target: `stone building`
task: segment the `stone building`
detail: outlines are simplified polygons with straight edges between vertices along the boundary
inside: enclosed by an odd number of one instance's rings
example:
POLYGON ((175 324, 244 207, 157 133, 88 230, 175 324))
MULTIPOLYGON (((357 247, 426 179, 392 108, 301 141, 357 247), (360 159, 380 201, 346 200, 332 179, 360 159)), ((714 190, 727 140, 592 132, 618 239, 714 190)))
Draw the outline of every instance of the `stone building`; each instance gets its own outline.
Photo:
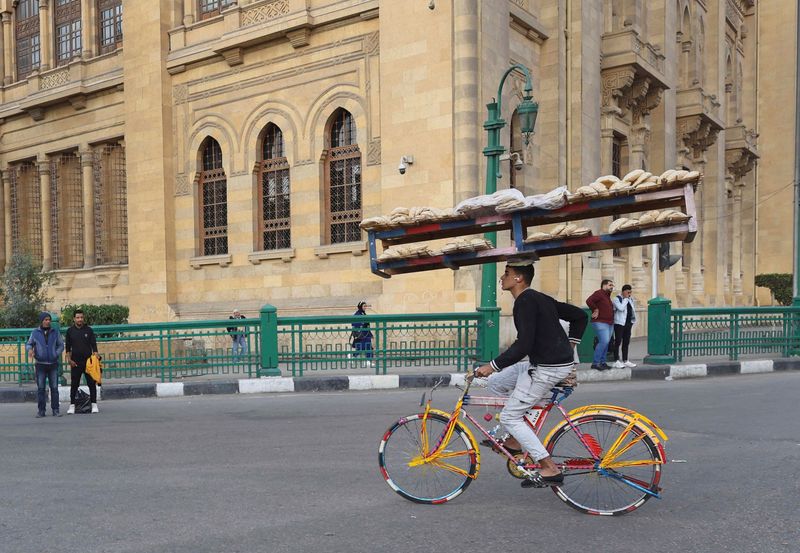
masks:
MULTIPOLYGON (((0 267, 17 251, 27 249, 59 275, 53 291, 55 307, 71 302, 128 303, 133 321, 203 318, 226 314, 234 305, 249 314, 268 301, 284 313, 315 314, 350 312, 358 300, 367 297, 379 312, 472 311, 479 301, 480 270, 437 271, 382 280, 370 273, 367 246, 357 222, 400 205, 450 206, 483 190, 486 102, 496 95, 500 76, 512 62, 531 68, 539 111, 535 136, 525 145, 514 114, 525 82, 514 73, 503 91, 504 144, 522 157, 521 172, 504 165, 501 183, 533 194, 565 183, 573 189, 603 174, 682 167, 701 170, 706 175, 697 197, 701 228, 695 243, 671 245, 684 259, 661 276, 660 290, 680 305, 749 305, 755 301, 754 274, 791 268, 791 241, 778 239, 791 220, 795 3, 783 0, 263 0, 2 0, 0 119, 0 167, 2 171, 0 267), (403 176, 396 169, 402 155, 415 158, 403 176)), ((607 276, 631 284, 642 300, 650 294, 650 247, 542 260, 535 286, 578 304, 607 276)))

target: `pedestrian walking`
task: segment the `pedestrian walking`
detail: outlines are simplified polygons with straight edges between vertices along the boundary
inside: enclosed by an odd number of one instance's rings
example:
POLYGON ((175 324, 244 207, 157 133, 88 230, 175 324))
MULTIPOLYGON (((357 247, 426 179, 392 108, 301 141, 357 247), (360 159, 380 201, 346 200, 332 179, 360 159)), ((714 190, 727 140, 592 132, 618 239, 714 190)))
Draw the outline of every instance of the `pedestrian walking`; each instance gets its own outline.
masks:
POLYGON ((64 350, 64 343, 59 332, 51 328, 52 320, 51 315, 45 311, 39 314, 40 326, 33 330, 26 344, 26 350, 29 362, 34 363, 37 388, 37 419, 46 416, 46 385, 49 384, 52 415, 60 418, 58 383, 58 375, 61 355, 64 350))
POLYGON ((624 284, 621 290, 621 294, 613 298, 612 302, 614 309, 614 345, 613 349, 614 357, 614 368, 632 368, 637 365, 631 362, 628 357, 629 347, 632 331, 632 326, 636 323, 635 304, 632 295, 632 287, 628 284, 624 284), (622 356, 620 359, 620 347, 622 351, 622 356))
MULTIPOLYGON (((365 366, 373 367, 373 348, 372 343, 373 339, 373 335, 369 328, 369 322, 352 322, 351 341, 351 346, 355 351, 352 355, 348 355, 348 358, 355 357, 359 357, 363 351, 365 359, 365 366)), ((364 299, 356 305, 358 306, 353 316, 366 316, 366 307, 370 307, 364 299)))
POLYGON ((601 283, 601 288, 592 293, 586 300, 586 304, 592 311, 591 316, 592 326, 598 339, 595 349, 591 368, 598 370, 606 370, 611 368, 606 362, 607 354, 614 326, 614 310, 610 296, 614 288, 614 284, 612 280, 608 279, 603 279, 601 283))
POLYGON ((86 370, 88 360, 98 352, 95 334, 90 326, 85 323, 85 313, 79 308, 73 315, 73 325, 67 330, 65 343, 66 357, 71 369, 70 405, 66 414, 75 414, 76 395, 80 385, 81 376, 84 376, 89 389, 92 413, 98 413, 97 398, 97 385, 95 380, 86 370))
MULTIPOLYGON (((237 327, 228 327, 227 329, 232 339, 232 347, 233 355, 237 357, 244 356, 248 353, 248 344, 245 330, 237 327)), ((245 319, 245 318, 238 309, 234 309, 233 314, 228 318, 232 320, 245 319)))

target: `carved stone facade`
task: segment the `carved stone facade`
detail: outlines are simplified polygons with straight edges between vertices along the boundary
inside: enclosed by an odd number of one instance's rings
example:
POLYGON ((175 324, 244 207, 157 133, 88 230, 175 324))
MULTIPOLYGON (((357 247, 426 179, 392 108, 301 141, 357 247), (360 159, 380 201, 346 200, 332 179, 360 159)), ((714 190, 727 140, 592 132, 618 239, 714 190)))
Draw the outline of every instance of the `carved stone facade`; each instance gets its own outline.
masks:
MULTIPOLYGON (((134 321, 220 316, 235 306, 252 315, 263 303, 274 303, 282 313, 345 313, 366 296, 379 312, 469 311, 479 302, 480 277, 476 269, 379 279, 370 273, 365 241, 327 244, 325 211, 332 118, 343 109, 352 116, 364 217, 388 212, 399 205, 447 206, 483 190, 484 104, 496 95, 500 75, 510 63, 523 63, 532 70, 535 97, 540 106, 535 135, 527 145, 504 128, 503 143, 523 156, 521 172, 502 165, 500 187, 515 185, 530 195, 564 183, 573 189, 604 173, 689 167, 705 173, 697 195, 701 229, 693 244, 672 244, 684 260, 660 276, 659 290, 680 306, 754 303, 753 275, 773 266, 779 271, 786 241, 752 239, 787 224, 789 200, 778 203, 767 221, 757 215, 767 194, 786 194, 780 187, 791 179, 789 112, 791 87, 778 87, 769 75, 791 82, 794 62, 781 46, 794 41, 778 22, 793 20, 793 3, 746 0, 615 0, 582 3, 568 13, 557 0, 507 0, 500 10, 480 10, 480 0, 446 2, 363 0, 240 0, 211 17, 198 15, 198 2, 124 1, 124 54, 101 54, 96 33, 86 38, 82 55, 55 69, 40 68, 20 82, 14 69, 13 4, 4 1, 0 103, 0 167, 6 187, 14 164, 73 149, 86 153, 83 181, 92 182, 94 147, 125 137, 130 247, 129 264, 58 271, 54 309, 71 302, 128 302, 134 321), (265 130, 271 123, 281 130, 291 192, 291 247, 268 252, 259 241, 260 162, 265 130), (225 255, 199 256, 201 146, 210 138, 219 144, 227 197, 228 250, 225 255), (397 173, 397 161, 408 154, 416 159, 403 176, 397 173), (756 241, 769 255, 756 257, 756 241)), ((650 248, 545 259, 538 266, 535 287, 580 305, 605 276, 632 285, 642 308, 650 292, 650 248)), ((503 93, 503 117, 513 125, 521 80, 514 74, 503 93)), ((510 314, 510 300, 499 293, 504 315, 510 314)), ((4 236, 2 258, 8 260, 10 239, 4 236)), ((95 259, 94 244, 86 242, 87 260, 95 259)), ((599 230, 610 221, 590 221, 599 230)))

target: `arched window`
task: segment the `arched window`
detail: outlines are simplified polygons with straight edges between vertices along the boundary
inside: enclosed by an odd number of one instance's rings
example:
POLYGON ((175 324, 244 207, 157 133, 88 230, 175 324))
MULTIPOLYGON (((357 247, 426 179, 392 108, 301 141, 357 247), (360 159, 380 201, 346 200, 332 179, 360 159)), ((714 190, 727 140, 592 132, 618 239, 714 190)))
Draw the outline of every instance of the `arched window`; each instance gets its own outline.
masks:
POLYGON ((23 79, 40 66, 41 54, 39 11, 39 0, 20 0, 17 5, 15 13, 15 30, 17 73, 18 79, 23 79))
POLYGON ((227 180, 222 164, 222 153, 219 143, 210 137, 204 141, 200 151, 200 169, 198 181, 199 204, 199 219, 201 227, 199 254, 204 256, 228 254, 227 220, 227 180))
POLYGON ((340 108, 329 119, 329 149, 327 153, 325 190, 326 202, 326 217, 325 226, 328 243, 332 244, 358 241, 362 238, 359 224, 362 218, 361 155, 356 139, 356 126, 352 116, 348 111, 340 108))
POLYGON ((206 19, 217 16, 227 7, 235 2, 235 0, 199 0, 199 19, 206 19))
POLYGON ((264 250, 282 249, 291 247, 290 216, 290 174, 288 161, 285 155, 283 135, 281 129, 270 122, 264 130, 259 162, 257 170, 260 196, 259 223, 260 248, 264 250))
POLYGON ((99 37, 100 49, 101 54, 113 51, 122 45, 123 38, 122 19, 122 0, 98 0, 99 37))
POLYGON ((81 0, 57 0, 54 9, 55 37, 55 57, 57 65, 64 65, 74 58, 81 55, 82 41, 81 18, 81 0))

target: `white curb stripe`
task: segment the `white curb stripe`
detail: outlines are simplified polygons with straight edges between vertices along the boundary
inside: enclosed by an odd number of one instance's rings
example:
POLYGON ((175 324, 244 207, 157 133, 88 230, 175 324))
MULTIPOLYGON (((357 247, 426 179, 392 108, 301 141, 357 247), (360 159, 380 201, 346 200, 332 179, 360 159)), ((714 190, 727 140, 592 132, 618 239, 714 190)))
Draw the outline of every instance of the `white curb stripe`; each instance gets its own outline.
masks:
POLYGON ((754 360, 752 361, 740 361, 740 374, 746 374, 773 372, 774 370, 773 360, 754 360))
POLYGON ((707 364, 693 364, 691 365, 670 365, 670 377, 674 379, 688 378, 707 377, 707 364))
POLYGON ((184 395, 184 383, 180 382, 181 383, 156 383, 156 397, 179 397, 184 395))
MULTIPOLYGON (((70 386, 61 386, 61 384, 58 388, 59 392, 59 403, 69 403, 70 395, 70 386)), ((102 386, 97 386, 97 398, 99 402, 102 398, 102 386)), ((78 388, 83 391, 88 395, 90 393, 87 385, 82 385, 78 388)))
POLYGON ((290 392, 294 392, 294 379, 290 377, 267 377, 258 379, 239 379, 239 393, 245 394, 256 393, 290 392))
POLYGON ((593 369, 578 371, 578 382, 596 382, 607 381, 630 380, 632 372, 630 368, 613 368, 608 370, 600 371, 593 369))
POLYGON ((357 375, 355 376, 348 376, 350 390, 362 390, 385 389, 399 388, 399 375, 357 375))

